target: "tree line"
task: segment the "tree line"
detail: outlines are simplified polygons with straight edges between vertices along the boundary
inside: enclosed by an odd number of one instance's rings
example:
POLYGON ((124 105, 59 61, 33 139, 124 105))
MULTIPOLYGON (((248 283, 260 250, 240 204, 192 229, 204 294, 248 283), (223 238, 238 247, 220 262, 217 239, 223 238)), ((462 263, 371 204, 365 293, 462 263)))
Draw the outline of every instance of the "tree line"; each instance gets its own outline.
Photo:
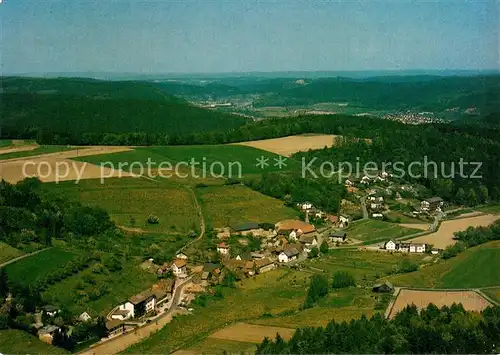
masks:
POLYGON ((455 232, 454 237, 457 241, 454 245, 448 246, 443 252, 441 256, 444 259, 448 259, 454 257, 468 248, 472 247, 489 242, 495 240, 500 240, 500 221, 496 221, 489 226, 471 227, 468 228, 464 231, 455 232))
POLYGON ((500 345, 500 306, 488 308, 479 314, 475 312, 467 312, 460 303, 439 308, 430 303, 428 307, 419 311, 415 305, 408 306, 397 314, 393 319, 385 319, 379 312, 370 319, 363 315, 360 319, 340 322, 330 321, 326 327, 312 328, 298 328, 290 340, 286 341, 278 333, 274 341, 267 338, 257 347, 256 354, 313 354, 336 353, 399 353, 403 354, 444 353, 495 353, 500 345))

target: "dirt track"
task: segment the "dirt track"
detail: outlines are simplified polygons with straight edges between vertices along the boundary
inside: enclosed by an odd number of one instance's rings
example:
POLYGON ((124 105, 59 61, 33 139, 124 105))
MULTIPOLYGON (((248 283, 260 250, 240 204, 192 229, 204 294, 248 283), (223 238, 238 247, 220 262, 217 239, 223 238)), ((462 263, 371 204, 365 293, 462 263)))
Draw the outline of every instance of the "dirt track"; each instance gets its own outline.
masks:
POLYGON ((481 311, 489 306, 492 306, 490 302, 474 291, 434 291, 414 290, 402 289, 399 294, 389 314, 389 318, 392 318, 401 310, 408 305, 414 304, 420 309, 427 307, 430 302, 440 308, 446 305, 450 306, 454 303, 461 303, 467 311, 481 311))
POLYGON ((39 146, 35 144, 32 145, 18 146, 10 146, 6 148, 1 148, 0 151, 0 155, 3 154, 18 152, 29 151, 31 151, 37 148, 39 146))
POLYGON ((131 150, 129 147, 116 147, 98 146, 92 147, 78 148, 74 150, 44 154, 37 156, 5 160, 0 162, 0 179, 4 179, 11 183, 15 183, 27 177, 36 176, 43 182, 65 181, 83 179, 91 179, 103 177, 127 177, 132 175, 130 173, 107 167, 101 167, 88 163, 70 160, 70 158, 93 155, 109 154, 131 150))
POLYGON ((500 215, 483 214, 485 215, 446 221, 442 222, 439 228, 436 232, 413 239, 411 240, 416 243, 424 243, 433 244, 437 248, 445 248, 449 245, 455 244, 456 242, 453 238, 455 232, 466 230, 469 227, 476 227, 489 225, 500 218, 500 215))
POLYGON ((210 335, 211 338, 224 339, 236 341, 255 343, 260 343, 266 337, 273 339, 275 338, 278 332, 285 340, 289 340, 295 332, 295 329, 278 327, 255 325, 242 323, 238 323, 225 328, 210 335))
POLYGON ((253 147, 285 156, 290 156, 295 153, 301 151, 307 151, 311 149, 323 149, 325 146, 330 147, 334 145, 334 135, 299 135, 297 136, 292 136, 280 138, 253 141, 237 143, 234 144, 253 147))

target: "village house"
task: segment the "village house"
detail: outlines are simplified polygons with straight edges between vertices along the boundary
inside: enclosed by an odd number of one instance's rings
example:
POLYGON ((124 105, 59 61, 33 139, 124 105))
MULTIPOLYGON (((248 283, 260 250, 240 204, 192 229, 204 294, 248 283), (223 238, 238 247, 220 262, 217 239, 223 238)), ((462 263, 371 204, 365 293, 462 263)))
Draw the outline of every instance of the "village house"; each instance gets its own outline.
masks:
POLYGON ((441 207, 443 204, 443 199, 439 197, 433 197, 422 201, 421 204, 421 210, 426 211, 434 211, 441 207))
POLYGON ((372 213, 372 218, 379 219, 383 219, 384 217, 385 216, 381 213, 372 213))
POLYGON ((43 313, 51 317, 55 317, 60 311, 61 310, 57 307, 49 304, 42 307, 42 309, 43 313))
POLYGON ((289 240, 292 241, 296 241, 298 240, 297 236, 297 232, 294 230, 292 230, 289 235, 289 240))
POLYGON ((410 243, 409 250, 410 253, 425 253, 426 249, 426 244, 420 243, 419 244, 415 243, 410 243))
POLYGON ((179 259, 181 259, 188 260, 188 256, 185 253, 181 252, 177 254, 176 253, 176 258, 179 259))
POLYGON ((245 252, 238 254, 235 258, 236 260, 240 260, 249 261, 253 259, 251 253, 249 252, 245 252))
POLYGON ((396 244, 393 240, 389 240, 386 244, 385 242, 385 249, 389 251, 396 251, 396 244))
POLYGON ((184 259, 176 259, 172 264, 171 269, 174 275, 178 276, 182 276, 187 274, 187 267, 186 260, 184 259))
POLYGON ((278 261, 281 263, 287 263, 289 262, 297 259, 299 255, 299 251, 295 248, 285 248, 278 256, 278 261))
POLYGON ((227 245, 223 242, 217 245, 217 252, 222 255, 229 255, 229 249, 230 249, 228 245, 227 245))
POLYGON ((308 211, 314 208, 313 204, 309 202, 305 202, 303 203, 299 203, 297 204, 300 209, 304 212, 304 211, 308 211))
POLYGON ((317 239, 315 235, 307 235, 303 234, 299 239, 299 241, 304 245, 308 252, 309 251, 313 248, 317 247, 318 245, 317 239))
POLYGON ((360 183, 366 185, 370 184, 371 180, 371 178, 369 176, 365 175, 361 178, 361 179, 360 183))
POLYGON ((327 222, 328 221, 334 225, 336 225, 338 222, 338 216, 332 215, 331 215, 327 218, 327 222))
POLYGON ((271 270, 275 268, 276 266, 274 262, 270 259, 269 258, 265 258, 260 260, 255 261, 255 268, 258 274, 263 273, 271 270))
POLYGON ((345 242, 347 239, 347 233, 343 231, 334 231, 330 233, 328 237, 330 242, 335 243, 339 242, 340 243, 345 242))
POLYGON ((251 252, 251 256, 253 260, 257 260, 262 259, 266 256, 264 254, 256 252, 251 252))
POLYGON ((340 215, 338 219, 338 225, 340 228, 344 228, 348 226, 349 224, 349 217, 345 215, 340 215))

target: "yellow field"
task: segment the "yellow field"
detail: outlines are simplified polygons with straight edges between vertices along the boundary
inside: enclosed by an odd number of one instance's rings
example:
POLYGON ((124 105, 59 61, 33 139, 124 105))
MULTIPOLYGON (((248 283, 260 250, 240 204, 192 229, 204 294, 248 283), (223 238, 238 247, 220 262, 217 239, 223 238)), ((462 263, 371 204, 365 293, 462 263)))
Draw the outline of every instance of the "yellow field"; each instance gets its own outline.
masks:
POLYGON ((295 329, 279 327, 265 326, 242 323, 237 323, 214 333, 209 337, 213 338, 253 343, 261 343, 264 338, 267 337, 273 339, 276 335, 278 333, 286 340, 290 339, 294 333, 295 329))
POLYGON ((334 145, 334 135, 300 135, 296 136, 291 136, 280 138, 253 141, 237 143, 235 144, 253 147, 285 156, 290 156, 295 153, 302 151, 321 149, 325 147, 330 147, 334 145))
POLYGON ((434 247, 443 249, 450 245, 457 243, 453 238, 455 232, 466 230, 469 227, 473 227, 486 226, 491 224, 496 220, 500 219, 499 215, 484 214, 484 215, 447 221, 442 222, 439 228, 436 232, 413 239, 412 242, 417 243, 424 243, 433 244, 434 247))

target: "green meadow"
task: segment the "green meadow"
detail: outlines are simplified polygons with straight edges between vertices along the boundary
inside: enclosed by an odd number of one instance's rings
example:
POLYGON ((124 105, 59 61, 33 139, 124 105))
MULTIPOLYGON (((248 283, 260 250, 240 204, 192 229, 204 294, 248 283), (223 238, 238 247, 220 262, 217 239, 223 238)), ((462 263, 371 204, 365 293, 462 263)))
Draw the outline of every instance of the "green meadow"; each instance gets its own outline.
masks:
POLYGON ((23 151, 0 154, 0 160, 29 157, 44 154, 55 153, 75 149, 68 146, 54 145, 42 145, 32 150, 23 151))
POLYGON ((398 238, 420 232, 420 230, 402 227, 397 224, 376 220, 369 219, 367 220, 361 220, 353 222, 346 231, 349 238, 357 239, 367 243, 367 244, 387 240, 398 238))

